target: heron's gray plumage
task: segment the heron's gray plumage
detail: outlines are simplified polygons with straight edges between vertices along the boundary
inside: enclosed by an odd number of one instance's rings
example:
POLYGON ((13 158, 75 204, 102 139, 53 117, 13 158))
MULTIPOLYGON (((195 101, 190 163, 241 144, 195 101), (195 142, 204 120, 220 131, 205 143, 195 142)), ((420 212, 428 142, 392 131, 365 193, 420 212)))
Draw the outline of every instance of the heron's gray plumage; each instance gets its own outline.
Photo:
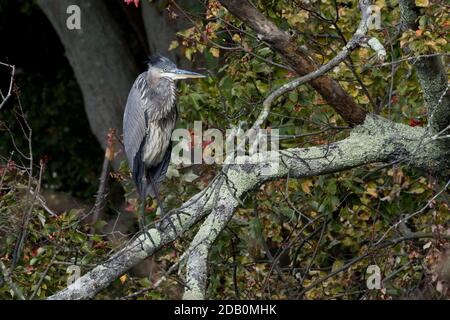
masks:
MULTIPOLYGON (((125 110, 123 125, 125 150, 130 168, 133 174, 133 179, 141 196, 146 196, 145 188, 149 181, 143 181, 144 177, 148 179, 145 173, 145 167, 149 169, 149 175, 153 172, 158 173, 159 176, 151 176, 156 183, 160 183, 165 174, 170 158, 170 148, 171 134, 175 126, 177 115, 177 110, 175 104, 176 91, 174 81, 167 79, 160 79, 156 82, 147 71, 138 76, 130 92, 125 110), (149 82, 155 82, 153 86, 148 86, 149 82)), ((154 197, 153 193, 150 188, 150 195, 154 197)))
POLYGON ((193 72, 178 69, 168 58, 157 56, 150 60, 148 70, 137 77, 131 89, 128 97, 123 120, 123 130, 125 151, 134 182, 140 195, 143 199, 149 194, 154 198, 160 183, 164 180, 170 160, 171 148, 171 135, 176 123, 177 117, 175 79, 198 78, 203 76, 193 72))

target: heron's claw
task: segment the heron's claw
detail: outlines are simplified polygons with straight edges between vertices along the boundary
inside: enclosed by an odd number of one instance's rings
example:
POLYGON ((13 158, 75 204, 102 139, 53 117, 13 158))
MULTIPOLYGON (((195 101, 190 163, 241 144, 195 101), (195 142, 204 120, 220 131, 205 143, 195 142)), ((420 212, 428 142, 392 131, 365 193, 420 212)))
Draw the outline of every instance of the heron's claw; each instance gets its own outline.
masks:
POLYGON ((177 230, 171 218, 169 217, 171 216, 163 216, 163 220, 164 219, 168 220, 168 224, 171 226, 174 231, 175 235, 177 235, 177 230))
MULTIPOLYGON (((154 248, 156 248, 156 245, 154 241, 148 231, 145 225, 145 217, 142 217, 139 219, 141 232, 144 236, 144 240, 145 238, 146 240, 147 236, 152 243, 154 248)), ((143 244, 141 241, 141 249, 144 250, 143 244)))

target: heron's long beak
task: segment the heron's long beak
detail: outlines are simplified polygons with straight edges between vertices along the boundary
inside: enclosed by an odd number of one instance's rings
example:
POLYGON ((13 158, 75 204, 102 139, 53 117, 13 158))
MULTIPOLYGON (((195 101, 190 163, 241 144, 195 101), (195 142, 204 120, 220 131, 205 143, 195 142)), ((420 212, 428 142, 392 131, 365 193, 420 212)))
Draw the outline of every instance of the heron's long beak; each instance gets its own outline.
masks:
POLYGON ((206 76, 201 74, 185 70, 179 69, 174 69, 172 70, 171 70, 162 74, 164 76, 170 78, 174 80, 184 79, 193 78, 205 78, 206 76))

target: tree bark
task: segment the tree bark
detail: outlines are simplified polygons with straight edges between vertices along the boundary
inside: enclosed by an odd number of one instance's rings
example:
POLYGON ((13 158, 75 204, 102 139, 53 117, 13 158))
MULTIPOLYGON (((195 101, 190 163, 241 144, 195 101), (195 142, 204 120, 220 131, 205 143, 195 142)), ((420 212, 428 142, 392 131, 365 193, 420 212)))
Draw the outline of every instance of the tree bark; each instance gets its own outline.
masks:
POLYGON ((75 0, 38 0, 37 2, 48 18, 58 34, 82 92, 84 101, 84 106, 91 129, 104 149, 105 148, 107 131, 111 128, 116 128, 119 135, 122 131, 122 116, 129 90, 139 71, 138 66, 121 32, 117 21, 112 18, 103 1, 75 0), (66 22, 69 15, 66 11, 70 5, 78 5, 81 10, 81 30, 68 30, 66 22))
MULTIPOLYGON (((158 53, 166 56, 172 60, 178 66, 182 68, 189 68, 193 65, 184 56, 181 47, 169 51, 170 44, 177 38, 176 33, 181 30, 188 28, 190 24, 176 8, 172 8, 177 14, 177 19, 170 19, 167 14, 164 14, 167 4, 163 1, 142 1, 142 16, 145 27, 145 31, 147 36, 147 40, 149 47, 151 53, 158 53)), ((185 0, 184 2, 189 4, 196 3, 196 0, 185 0)))
MULTIPOLYGON (((445 67, 440 56, 420 57, 414 63, 416 74, 423 91, 424 99, 427 105, 427 113, 429 125, 433 132, 437 133, 447 129, 450 124, 450 93, 446 68, 445 67)), ((400 0, 399 4, 401 16, 401 26, 403 31, 408 30, 415 30, 419 27, 417 20, 419 16, 418 9, 413 0, 400 0)), ((446 147, 450 147, 450 143, 448 141, 444 143, 446 147)))

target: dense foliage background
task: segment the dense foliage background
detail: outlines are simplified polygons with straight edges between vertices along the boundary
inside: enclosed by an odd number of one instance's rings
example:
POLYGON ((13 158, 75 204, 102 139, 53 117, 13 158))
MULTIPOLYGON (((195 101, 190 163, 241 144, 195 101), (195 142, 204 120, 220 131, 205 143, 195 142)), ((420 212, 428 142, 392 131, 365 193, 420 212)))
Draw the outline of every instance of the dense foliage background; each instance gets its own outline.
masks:
MULTIPOLYGON (((442 182, 427 174, 396 163, 387 166, 372 165, 334 174, 300 180, 284 179, 268 183, 247 198, 215 245, 210 257, 209 297, 216 299, 270 298, 275 299, 447 298, 450 269, 448 237, 450 233, 448 195, 442 182), (380 266, 383 281, 381 290, 368 290, 366 269, 370 265, 380 266), (391 245, 368 251, 367 247, 384 234, 393 240, 391 245), (397 223, 400 216, 414 214, 407 224, 397 223), (420 238, 410 235, 424 233, 420 238)), ((15 89, 17 94, 0 112, 1 133, 0 138, 0 259, 9 269, 24 215, 32 211, 22 257, 12 273, 12 279, 26 297, 44 298, 67 286, 68 266, 75 265, 84 273, 106 258, 136 231, 135 199, 124 163, 112 171, 107 206, 94 235, 83 219, 94 202, 104 154, 97 140, 90 132, 79 87, 56 34, 34 1, 1 1, 0 5, 0 38, 3 42, 0 61, 16 65, 15 89), (48 197, 48 205, 60 206, 57 216, 53 217, 39 204, 31 205, 28 183, 48 197), (29 180, 27 130, 21 131, 26 120, 32 130, 33 179, 29 180)), ((189 26, 179 31, 167 50, 180 50, 186 63, 211 75, 204 80, 179 83, 179 128, 192 127, 194 121, 201 120, 204 128, 249 127, 258 115, 262 101, 274 89, 295 76, 279 57, 246 26, 233 17, 216 0, 194 3, 158 2, 170 19, 184 19, 189 26)), ((378 61, 369 47, 359 49, 330 73, 366 110, 412 126, 426 125, 426 111, 410 58, 422 54, 449 52, 448 33, 450 29, 448 7, 443 1, 416 1, 420 8, 419 30, 400 33, 398 2, 380 0, 375 2, 381 9, 382 29, 369 31, 382 42, 388 53, 386 63, 378 61), (402 50, 407 43, 410 52, 402 50)), ((327 62, 342 48, 354 32, 360 16, 356 1, 254 1, 260 11, 284 29, 289 30, 320 64, 327 62)), ((348 126, 307 84, 278 100, 269 117, 268 128, 279 128, 282 139, 280 148, 320 145, 340 140, 348 135, 348 126)), ((98 295, 99 299, 124 297, 143 290, 131 298, 165 299, 182 297, 183 274, 165 273, 180 257, 194 231, 186 239, 177 241, 123 276, 98 295)), ((166 208, 177 207, 205 186, 219 169, 215 166, 203 165, 186 168, 172 167, 161 191, 166 208)), ((0 279, 0 298, 18 298, 5 279, 0 279)), ((148 222, 159 218, 155 204, 149 202, 148 222)), ((6 68, 2 73, 2 86, 8 75, 6 68)), ((136 35, 127 29, 127 37, 132 38, 136 35)), ((124 5, 127 10, 140 10, 132 6, 124 5)))

